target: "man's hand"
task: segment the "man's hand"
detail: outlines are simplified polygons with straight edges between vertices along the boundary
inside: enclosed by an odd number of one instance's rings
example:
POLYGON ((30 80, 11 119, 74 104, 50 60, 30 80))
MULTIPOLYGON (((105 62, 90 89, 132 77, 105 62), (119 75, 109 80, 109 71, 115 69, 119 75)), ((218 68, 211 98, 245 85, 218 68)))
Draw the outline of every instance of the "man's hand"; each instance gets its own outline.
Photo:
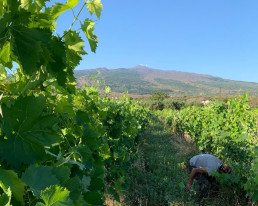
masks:
POLYGON ((188 184, 185 188, 185 189, 189 194, 191 190, 191 184, 188 184))
POLYGON ((191 188, 193 181, 194 178, 197 173, 207 173, 206 169, 204 168, 193 168, 190 175, 189 179, 189 183, 188 184, 185 188, 185 189, 189 194, 191 190, 191 188))

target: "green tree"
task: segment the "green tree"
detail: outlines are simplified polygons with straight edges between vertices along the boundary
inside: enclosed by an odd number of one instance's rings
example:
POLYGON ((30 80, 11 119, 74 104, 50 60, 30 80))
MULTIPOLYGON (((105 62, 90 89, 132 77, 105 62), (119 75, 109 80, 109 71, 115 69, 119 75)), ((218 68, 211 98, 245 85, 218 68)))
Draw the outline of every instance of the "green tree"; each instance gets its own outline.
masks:
POLYGON ((159 101, 163 101, 165 99, 169 98, 169 94, 165 92, 160 91, 156 91, 152 93, 151 98, 153 100, 159 101))

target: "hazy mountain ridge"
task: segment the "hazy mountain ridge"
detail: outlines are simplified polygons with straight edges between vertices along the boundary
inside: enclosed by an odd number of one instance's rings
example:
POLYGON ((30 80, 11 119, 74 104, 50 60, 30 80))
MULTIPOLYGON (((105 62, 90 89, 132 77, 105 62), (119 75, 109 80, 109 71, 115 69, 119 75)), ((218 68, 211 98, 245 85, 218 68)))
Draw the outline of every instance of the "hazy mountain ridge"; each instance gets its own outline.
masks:
POLYGON ((175 95, 200 96, 216 96, 221 95, 225 96, 232 95, 240 95, 247 90, 250 96, 258 96, 258 83, 238 81, 230 80, 212 76, 213 75, 200 74, 177 71, 172 70, 168 71, 155 69, 143 66, 136 66, 136 67, 125 69, 127 68, 112 69, 102 68, 82 70, 75 70, 75 76, 77 79, 77 85, 82 88, 85 83, 90 85, 96 80, 92 80, 92 76, 95 75, 98 80, 105 81, 106 85, 111 87, 112 91, 122 93, 126 91, 130 94, 150 94, 155 91, 163 91, 175 95))

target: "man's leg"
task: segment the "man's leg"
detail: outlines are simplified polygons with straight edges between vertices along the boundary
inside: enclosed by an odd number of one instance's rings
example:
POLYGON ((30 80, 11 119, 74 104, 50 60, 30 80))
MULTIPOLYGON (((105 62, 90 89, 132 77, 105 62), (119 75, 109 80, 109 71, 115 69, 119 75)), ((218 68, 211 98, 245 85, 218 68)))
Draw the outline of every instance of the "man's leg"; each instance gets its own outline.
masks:
POLYGON ((220 183, 217 181, 215 177, 213 177, 209 176, 208 179, 208 180, 210 184, 210 192, 212 196, 214 196, 218 194, 219 190, 220 186, 219 188, 220 183))
MULTIPOLYGON (((206 177, 205 175, 201 174, 196 174, 194 178, 195 180, 196 178, 196 180, 199 185, 199 198, 202 198, 207 196, 208 195, 209 181, 206 177)), ((192 169, 196 167, 191 166, 189 162, 187 166, 187 167, 189 171, 190 174, 192 170, 192 169)))
POLYGON ((202 198, 207 197, 209 190, 210 184, 208 178, 207 179, 206 175, 200 174, 196 174, 195 178, 197 181, 199 185, 199 198, 202 198))

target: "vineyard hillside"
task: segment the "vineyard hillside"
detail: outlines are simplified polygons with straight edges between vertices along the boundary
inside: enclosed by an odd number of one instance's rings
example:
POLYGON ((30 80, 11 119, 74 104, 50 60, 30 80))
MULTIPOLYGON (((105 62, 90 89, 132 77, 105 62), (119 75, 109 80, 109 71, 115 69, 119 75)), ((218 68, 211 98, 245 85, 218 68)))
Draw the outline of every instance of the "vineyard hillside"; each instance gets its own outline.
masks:
POLYGON ((224 96, 241 95, 247 90, 250 96, 258 96, 258 83, 252 82, 235 81, 209 75, 184 72, 169 70, 164 70, 154 69, 140 65, 132 68, 125 68, 111 69, 103 68, 79 70, 75 70, 75 76, 77 79, 77 85, 82 88, 85 83, 93 85, 96 79, 92 80, 93 74, 98 79, 103 81, 104 79, 106 85, 111 87, 114 92, 122 93, 126 91, 130 94, 137 94, 139 95, 150 94, 155 91, 161 91, 166 92, 172 95, 201 96, 224 96))

